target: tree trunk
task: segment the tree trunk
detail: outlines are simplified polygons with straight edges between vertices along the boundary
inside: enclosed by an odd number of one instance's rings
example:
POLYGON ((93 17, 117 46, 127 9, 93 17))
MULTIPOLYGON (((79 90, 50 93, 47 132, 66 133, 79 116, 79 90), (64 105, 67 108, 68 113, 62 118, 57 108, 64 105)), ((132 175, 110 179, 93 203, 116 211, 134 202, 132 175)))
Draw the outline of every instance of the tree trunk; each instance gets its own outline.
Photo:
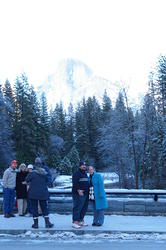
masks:
POLYGON ((139 187, 139 180, 138 182, 139 177, 137 164, 136 155, 135 142, 135 138, 133 130, 134 130, 133 124, 132 124, 129 111, 129 108, 127 95, 125 89, 123 89, 126 102, 127 112, 128 117, 129 131, 130 136, 131 140, 133 153, 134 161, 135 177, 136 185, 136 189, 140 188, 139 187))

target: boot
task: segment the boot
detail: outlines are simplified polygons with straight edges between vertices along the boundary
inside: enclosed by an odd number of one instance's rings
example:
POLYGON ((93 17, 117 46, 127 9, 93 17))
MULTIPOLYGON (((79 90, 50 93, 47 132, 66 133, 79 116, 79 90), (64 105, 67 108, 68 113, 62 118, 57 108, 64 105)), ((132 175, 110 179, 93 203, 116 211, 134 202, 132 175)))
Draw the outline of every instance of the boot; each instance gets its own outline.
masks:
POLYGON ((33 221, 34 219, 34 224, 32 225, 32 229, 33 228, 37 229, 38 227, 38 218, 34 218, 33 221))
POLYGON ((6 218, 10 218, 10 214, 7 213, 3 216, 6 218))
POLYGON ((47 216, 44 217, 45 221, 45 227, 47 228, 51 228, 55 225, 53 224, 49 221, 49 217, 47 216))

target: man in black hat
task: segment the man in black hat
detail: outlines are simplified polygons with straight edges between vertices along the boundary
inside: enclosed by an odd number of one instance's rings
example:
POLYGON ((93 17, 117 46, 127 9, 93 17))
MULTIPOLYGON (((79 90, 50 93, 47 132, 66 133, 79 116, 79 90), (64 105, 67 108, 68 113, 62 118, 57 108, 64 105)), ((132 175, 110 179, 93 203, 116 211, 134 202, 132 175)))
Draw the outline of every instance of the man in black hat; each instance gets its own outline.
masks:
POLYGON ((72 188, 73 206, 73 222, 72 227, 78 229, 82 226, 88 226, 84 221, 84 217, 87 211, 88 206, 89 194, 89 182, 86 170, 86 165, 84 161, 80 161, 79 168, 73 175, 72 178, 72 184, 73 184, 72 188))

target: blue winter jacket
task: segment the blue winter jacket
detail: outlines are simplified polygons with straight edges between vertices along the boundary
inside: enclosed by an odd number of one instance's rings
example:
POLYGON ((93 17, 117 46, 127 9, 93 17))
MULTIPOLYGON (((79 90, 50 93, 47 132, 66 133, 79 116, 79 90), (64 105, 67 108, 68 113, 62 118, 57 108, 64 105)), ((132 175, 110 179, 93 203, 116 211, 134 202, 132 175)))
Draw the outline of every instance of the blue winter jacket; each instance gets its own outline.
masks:
POLYGON ((105 209, 108 207, 106 196, 104 188, 104 184, 102 176, 98 173, 94 172, 93 176, 92 177, 92 184, 94 189, 94 193, 95 199, 96 210, 105 209))
POLYGON ((47 176, 47 172, 42 168, 36 168, 34 171, 30 172, 26 178, 27 179, 25 179, 29 186, 28 194, 28 198, 30 199, 39 200, 48 200, 49 196, 49 194, 47 186, 48 180, 47 176))

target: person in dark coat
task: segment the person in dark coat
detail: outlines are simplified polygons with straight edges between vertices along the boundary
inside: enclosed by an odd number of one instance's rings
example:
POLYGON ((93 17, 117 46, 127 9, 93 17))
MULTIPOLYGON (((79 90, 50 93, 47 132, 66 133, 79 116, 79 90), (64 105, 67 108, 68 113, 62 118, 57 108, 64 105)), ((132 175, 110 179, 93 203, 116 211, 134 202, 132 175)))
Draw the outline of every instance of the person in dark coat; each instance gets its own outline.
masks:
MULTIPOLYGON (((53 183, 52 185, 52 176, 51 172, 49 168, 45 163, 43 159, 42 161, 40 157, 36 157, 35 162, 36 165, 39 165, 46 171, 47 175, 47 181, 48 179, 47 185, 49 188, 52 187, 53 183)), ((43 215, 42 214, 41 208, 39 202, 38 205, 38 211, 39 215, 43 215)))
POLYGON ((77 229, 81 227, 82 226, 87 226, 87 225, 84 221, 84 217, 87 211, 88 206, 89 194, 89 182, 88 177, 86 171, 86 166, 85 162, 81 161, 80 160, 79 169, 73 174, 72 179, 72 184, 73 184, 72 188, 73 206, 73 222, 72 227, 77 229))
POLYGON ((89 199, 92 203, 94 215, 93 213, 93 221, 92 226, 102 226, 104 222, 104 208, 105 210, 108 206, 105 192, 104 187, 104 183, 101 174, 95 172, 95 168, 93 166, 89 166, 88 169, 88 171, 90 175, 89 177, 90 181, 90 186, 89 199))
POLYGON ((28 184, 29 185, 28 196, 30 200, 31 205, 31 209, 34 221, 34 224, 31 226, 34 228, 38 228, 38 200, 45 220, 45 226, 46 228, 50 228, 54 226, 53 225, 49 220, 48 204, 47 203, 49 197, 48 186, 47 188, 48 183, 47 172, 42 168, 42 164, 36 163, 35 164, 35 168, 31 173, 30 172, 26 178, 26 181, 28 184))
MULTIPOLYGON (((43 160, 42 163, 42 168, 44 168, 46 170, 47 174, 48 182, 48 186, 49 188, 53 187, 53 180, 51 172, 49 168, 43 160)), ((37 160, 39 158, 36 158, 36 162, 37 160)))
POLYGON ((23 162, 19 167, 19 172, 17 172, 16 179, 16 195, 17 201, 18 213, 21 217, 22 216, 26 214, 27 206, 27 187, 25 181, 25 179, 27 175, 26 168, 26 166, 23 162))

